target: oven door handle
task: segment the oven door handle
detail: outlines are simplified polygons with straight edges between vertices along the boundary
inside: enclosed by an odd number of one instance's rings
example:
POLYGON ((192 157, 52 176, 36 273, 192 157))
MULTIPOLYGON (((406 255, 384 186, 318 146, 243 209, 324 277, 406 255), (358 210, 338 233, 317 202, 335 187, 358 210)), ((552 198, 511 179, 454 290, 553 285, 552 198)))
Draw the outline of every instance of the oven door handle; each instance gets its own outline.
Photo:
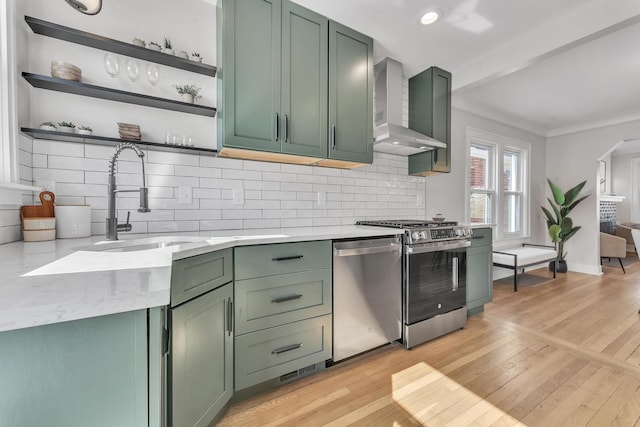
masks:
POLYGON ((408 246, 410 245, 405 246, 406 253, 410 255, 424 253, 442 251, 461 248, 469 247, 472 243, 468 240, 464 240, 460 241, 456 241, 452 243, 444 244, 431 244, 408 246))

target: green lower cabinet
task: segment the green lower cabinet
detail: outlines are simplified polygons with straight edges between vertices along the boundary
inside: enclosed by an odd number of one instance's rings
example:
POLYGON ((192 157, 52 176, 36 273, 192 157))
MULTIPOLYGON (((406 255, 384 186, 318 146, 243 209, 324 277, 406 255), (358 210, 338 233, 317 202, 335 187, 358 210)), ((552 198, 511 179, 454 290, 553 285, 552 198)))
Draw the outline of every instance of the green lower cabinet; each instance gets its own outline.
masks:
POLYGON ((331 314, 237 336, 235 342, 235 389, 240 390, 273 379, 305 367, 328 360, 332 357, 332 317, 331 314))
POLYGON ((147 357, 147 310, 136 311, 10 331, 0 333, 0 425, 10 427, 114 427, 140 427, 149 425, 147 357))
POLYGON ((476 314, 484 310, 484 304, 492 301, 492 293, 493 289, 492 276, 492 228, 477 228, 473 230, 473 234, 471 247, 467 251, 467 308, 469 316, 476 314))
POLYGON ((233 395, 233 334, 231 330, 233 285, 229 283, 169 311, 169 319, 172 333, 168 365, 168 406, 170 425, 174 427, 206 427, 219 416, 233 395))

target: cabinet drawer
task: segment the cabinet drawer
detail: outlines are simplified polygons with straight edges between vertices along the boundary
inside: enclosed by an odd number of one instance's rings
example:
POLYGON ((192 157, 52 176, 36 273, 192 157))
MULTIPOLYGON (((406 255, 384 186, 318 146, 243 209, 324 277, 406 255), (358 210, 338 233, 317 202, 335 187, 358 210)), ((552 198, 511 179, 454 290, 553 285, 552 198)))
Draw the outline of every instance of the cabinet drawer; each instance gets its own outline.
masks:
POLYGON ((474 228, 471 243, 471 247, 487 246, 492 244, 492 229, 488 227, 486 228, 474 228))
POLYGON ((313 241, 311 242, 303 242, 263 245, 239 247, 235 249, 235 276, 236 280, 290 273, 331 267, 332 258, 331 241, 313 241))
POLYGON ((171 307, 176 306, 190 299, 207 292, 233 280, 233 273, 232 269, 233 263, 233 253, 231 248, 226 250, 218 251, 174 261, 172 266, 171 287, 171 307))
POLYGON ((332 279, 331 268, 311 271, 244 280, 235 282, 235 298, 236 334, 242 334, 304 319, 331 313, 332 301, 332 279))
POLYGON ((326 315, 297 322, 244 335, 236 336, 235 343, 235 389, 240 390, 259 383, 276 378, 282 375, 331 358, 332 352, 332 328, 331 315, 326 315))

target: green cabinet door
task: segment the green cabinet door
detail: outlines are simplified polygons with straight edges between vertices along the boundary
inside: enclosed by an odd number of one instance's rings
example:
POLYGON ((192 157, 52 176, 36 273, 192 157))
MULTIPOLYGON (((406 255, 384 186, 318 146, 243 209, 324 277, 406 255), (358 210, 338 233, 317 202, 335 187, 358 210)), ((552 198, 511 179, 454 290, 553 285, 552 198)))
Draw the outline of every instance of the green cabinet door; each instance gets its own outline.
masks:
POLYGON ((372 163, 373 159, 373 52, 373 40, 366 36, 330 20, 329 27, 329 143, 328 159, 332 159, 365 163, 372 163))
POLYGON ((479 228, 473 230, 473 234, 471 247, 467 250, 467 302, 468 316, 484 311, 484 304, 492 301, 492 228, 479 228))
POLYGON ((409 175, 429 175, 437 173, 447 173, 451 171, 451 90, 452 78, 450 73, 437 67, 432 67, 409 79, 409 128, 432 137, 447 144, 447 148, 442 148, 409 156, 409 175))
POLYGON ((282 5, 282 59, 281 152, 285 153, 325 158, 327 151, 327 132, 328 40, 328 22, 327 18, 285 0, 282 5))
POLYGON ((223 82, 222 87, 223 91, 221 116, 223 127, 223 139, 225 147, 241 148, 276 152, 280 152, 280 127, 279 123, 281 87, 281 0, 225 0, 223 4, 222 43, 222 66, 219 76, 223 82))
POLYGON ((83 427, 87 426, 104 427, 141 427, 149 425, 148 413, 147 336, 147 310, 141 310, 10 331, 0 333, 0 426, 39 427, 83 427))
POLYGON ((169 311, 172 335, 169 355, 168 384, 169 419, 173 427, 207 426, 218 417, 233 394, 233 336, 231 329, 233 284, 229 283, 169 311))

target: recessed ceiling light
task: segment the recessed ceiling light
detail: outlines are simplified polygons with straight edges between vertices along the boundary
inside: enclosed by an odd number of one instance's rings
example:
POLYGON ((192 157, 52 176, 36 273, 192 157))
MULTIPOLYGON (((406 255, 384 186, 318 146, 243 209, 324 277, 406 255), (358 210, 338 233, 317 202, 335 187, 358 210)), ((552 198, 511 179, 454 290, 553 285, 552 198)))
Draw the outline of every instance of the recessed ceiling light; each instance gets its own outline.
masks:
POLYGON ((426 26, 434 23, 439 19, 442 14, 443 13, 438 10, 431 10, 426 12, 418 19, 421 24, 426 26))

